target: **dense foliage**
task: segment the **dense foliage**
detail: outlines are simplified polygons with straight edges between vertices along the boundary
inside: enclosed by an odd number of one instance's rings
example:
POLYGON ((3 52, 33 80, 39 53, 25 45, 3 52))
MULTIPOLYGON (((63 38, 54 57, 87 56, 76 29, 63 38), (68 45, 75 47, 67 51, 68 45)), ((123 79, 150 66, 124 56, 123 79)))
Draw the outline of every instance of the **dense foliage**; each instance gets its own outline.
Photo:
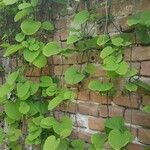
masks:
MULTIPOLYGON (((4 114, 1 116, 4 117, 7 128, 7 130, 0 129, 0 144, 6 144, 11 150, 21 150, 28 146, 41 145, 41 149, 46 150, 68 150, 84 150, 86 146, 84 141, 78 139, 76 140, 69 140, 68 138, 72 131, 73 127, 72 119, 67 116, 62 117, 61 120, 57 120, 52 113, 55 108, 63 102, 69 102, 75 99, 75 93, 66 87, 60 87, 58 79, 53 76, 41 76, 39 82, 35 83, 25 77, 25 72, 28 67, 35 67, 42 68, 48 65, 48 58, 55 55, 60 55, 66 57, 68 57, 75 52, 81 53, 96 49, 100 50, 100 57, 103 61, 102 67, 107 73, 108 82, 102 82, 99 80, 94 80, 89 83, 88 88, 93 91, 98 91, 101 95, 112 96, 116 90, 112 80, 116 78, 126 78, 127 82, 124 86, 124 90, 128 93, 137 91, 138 87, 143 87, 148 93, 150 89, 148 85, 134 78, 138 73, 136 69, 131 67, 124 59, 124 52, 127 47, 131 47, 134 44, 133 37, 122 33, 116 36, 111 37, 107 31, 102 35, 93 36, 90 29, 85 31, 84 29, 87 28, 88 23, 98 23, 101 18, 105 24, 111 21, 111 16, 100 16, 94 12, 86 10, 81 11, 76 14, 70 28, 70 33, 66 42, 66 48, 62 48, 57 41, 53 41, 43 40, 42 36, 52 35, 55 29, 55 27, 52 21, 40 19, 37 14, 40 13, 40 6, 44 3, 37 0, 26 1, 18 0, 0 0, 0 13, 5 15, 0 18, 2 31, 1 35, 3 42, 1 46, 5 49, 4 57, 9 57, 16 55, 25 63, 15 71, 8 75, 6 82, 0 88, 0 101, 4 106, 4 114), (6 24, 8 18, 10 24, 6 24), (17 25, 17 29, 13 27, 17 25)), ((89 150, 101 150, 107 142, 113 149, 118 150, 128 146, 126 145, 132 141, 132 136, 125 126, 123 119, 119 117, 112 118, 108 118, 105 123, 105 129, 106 133, 102 135, 99 133, 92 135, 89 150)), ((138 40, 144 44, 150 44, 150 39, 149 34, 150 24, 149 11, 136 14, 128 20, 128 25, 133 27, 138 40)), ((89 76, 95 73, 96 67, 95 63, 88 63, 82 70, 74 65, 68 68, 65 73, 64 77, 66 84, 71 85, 79 84, 89 76)), ((46 3, 53 4, 60 3, 65 6, 66 1, 58 0, 53 0, 46 3)), ((150 111, 149 105, 144 108, 146 112, 150 111)))

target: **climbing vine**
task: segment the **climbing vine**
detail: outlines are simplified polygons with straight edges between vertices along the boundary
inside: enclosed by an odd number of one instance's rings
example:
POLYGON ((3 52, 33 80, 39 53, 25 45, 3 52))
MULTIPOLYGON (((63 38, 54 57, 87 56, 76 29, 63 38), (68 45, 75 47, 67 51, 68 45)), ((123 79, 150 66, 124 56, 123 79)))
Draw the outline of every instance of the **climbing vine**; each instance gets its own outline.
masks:
MULTIPOLYGON (((54 76, 40 76, 39 81, 35 83, 25 76, 26 70, 30 67, 42 68, 48 65, 48 61, 49 57, 56 55, 64 56, 66 58, 75 52, 82 54, 87 52, 92 49, 99 50, 102 61, 102 67, 107 73, 107 80, 106 82, 96 79, 91 81, 88 86, 89 90, 100 92, 98 93, 108 97, 114 95, 117 89, 115 87, 112 81, 117 78, 126 78, 126 83, 123 88, 128 93, 137 91, 138 87, 141 87, 145 89, 149 92, 149 86, 141 81, 133 78, 139 74, 136 69, 131 67, 124 59, 124 52, 128 47, 131 48, 134 43, 133 39, 122 33, 115 36, 110 35, 107 31, 108 25, 113 20, 111 15, 107 12, 104 16, 100 16, 94 12, 89 10, 83 10, 75 14, 74 19, 70 26, 70 33, 66 42, 67 46, 63 49, 57 41, 43 39, 43 35, 46 37, 52 36, 55 31, 55 26, 52 21, 40 19, 38 15, 40 12, 40 7, 44 2, 48 5, 60 4, 66 6, 67 1, 63 0, 44 1, 32 0, 25 1, 19 0, 0 0, 0 13, 8 15, 0 18, 1 22, 5 23, 6 19, 10 18, 10 22, 9 26, 11 30, 6 27, 2 32, 2 38, 3 42, 1 45, 5 50, 4 57, 10 57, 15 55, 24 63, 8 76, 6 81, 0 88, 0 101, 4 108, 4 112, 1 116, 4 118, 6 126, 6 130, 0 129, 0 144, 7 145, 9 149, 16 150, 26 149, 29 146, 40 145, 42 150, 47 150, 51 148, 53 150, 83 150, 86 146, 84 141, 78 139, 74 140, 70 140, 68 139, 73 129, 73 124, 72 119, 65 115, 59 121, 53 114, 53 110, 59 106, 63 102, 69 102, 75 99, 76 94, 65 86, 60 88, 58 79, 54 76), (105 25, 105 32, 101 35, 93 35, 91 26, 89 29, 89 24, 94 24, 101 23, 100 19, 105 25), (12 20, 14 21, 17 28, 14 27, 12 20)), ((106 118, 105 127, 106 134, 103 135, 97 134, 92 135, 89 150, 94 150, 103 149, 106 143, 109 143, 112 148, 116 150, 126 148, 129 143, 132 142, 132 136, 125 126, 124 120, 120 117, 115 117, 111 118, 106 118)), ((135 15, 128 20, 128 25, 134 27, 134 33, 143 44, 149 44, 150 42, 149 33, 150 25, 148 12, 142 12, 135 15)), ((92 63, 87 63, 87 65, 82 69, 74 65, 68 68, 64 74, 65 84, 70 86, 79 84, 89 76, 95 73, 96 68, 96 64, 92 63)), ((149 106, 145 106, 144 111, 149 112, 149 106)), ((50 11, 53 11, 52 6, 50 11)))

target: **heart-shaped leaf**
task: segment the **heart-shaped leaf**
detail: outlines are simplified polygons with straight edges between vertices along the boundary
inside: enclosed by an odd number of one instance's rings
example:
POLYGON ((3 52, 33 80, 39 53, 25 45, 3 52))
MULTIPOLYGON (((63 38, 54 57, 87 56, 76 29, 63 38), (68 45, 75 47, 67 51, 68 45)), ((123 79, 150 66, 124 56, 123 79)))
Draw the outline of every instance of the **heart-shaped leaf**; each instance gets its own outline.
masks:
POLYGON ((30 107, 26 102, 22 102, 20 103, 19 112, 23 114, 27 114, 29 112, 30 108, 30 107))
POLYGON ((110 46, 108 46, 104 48, 101 52, 100 57, 103 59, 108 56, 114 52, 114 49, 110 46))
POLYGON ((118 69, 116 71, 117 74, 121 75, 125 75, 127 72, 129 67, 127 63, 124 61, 122 61, 119 65, 118 69))
POLYGON ((54 30, 54 26, 51 22, 47 21, 46 21, 42 23, 42 28, 48 31, 50 31, 54 30))
POLYGON ((32 20, 33 19, 28 19, 24 21, 21 23, 21 28, 24 34, 29 35, 31 35, 37 32, 41 26, 41 22, 32 20))
POLYGON ((68 68, 65 73, 65 79, 66 83, 71 84, 76 84, 83 80, 85 76, 84 74, 80 73, 76 67, 72 66, 73 67, 68 68))
POLYGON ((69 35, 67 39, 67 44, 69 44, 67 45, 72 44, 80 40, 80 38, 76 35, 69 35))

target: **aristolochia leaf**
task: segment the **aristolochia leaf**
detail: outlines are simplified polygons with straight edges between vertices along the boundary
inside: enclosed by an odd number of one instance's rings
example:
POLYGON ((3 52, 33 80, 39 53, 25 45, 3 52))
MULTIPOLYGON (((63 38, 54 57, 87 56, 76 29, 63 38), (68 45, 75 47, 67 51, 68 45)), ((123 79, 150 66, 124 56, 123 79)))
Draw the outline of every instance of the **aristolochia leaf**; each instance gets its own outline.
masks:
POLYGON ((30 107, 26 102, 22 102, 20 103, 19 112, 23 114, 27 114, 29 112, 30 108, 30 107))
POLYGON ((49 150, 49 149, 53 150, 57 150, 58 145, 59 147, 60 139, 56 139, 56 137, 52 135, 53 136, 49 136, 46 140, 43 147, 43 150, 49 150))
POLYGON ((76 67, 72 66, 73 67, 68 68, 65 73, 65 79, 66 83, 71 84, 76 84, 83 80, 85 76, 84 74, 80 73, 76 67))
POLYGON ((114 49, 110 46, 108 46, 104 48, 101 52, 100 57, 103 59, 108 56, 114 52, 114 49))
POLYGON ((37 32, 41 26, 41 22, 32 20, 33 19, 28 19, 24 21, 21 23, 21 28, 24 34, 29 35, 31 35, 37 32))
POLYGON ((18 42, 22 42, 24 40, 25 36, 23 33, 18 33, 17 35, 16 33, 15 40, 18 42))
POLYGON ((48 57, 54 55, 59 54, 61 52, 61 48, 60 48, 58 43, 56 42, 51 42, 47 44, 43 49, 43 54, 48 57))
POLYGON ((121 75, 125 75, 127 73, 128 69, 128 64, 124 61, 122 61, 119 65, 118 69, 116 71, 117 74, 121 75))

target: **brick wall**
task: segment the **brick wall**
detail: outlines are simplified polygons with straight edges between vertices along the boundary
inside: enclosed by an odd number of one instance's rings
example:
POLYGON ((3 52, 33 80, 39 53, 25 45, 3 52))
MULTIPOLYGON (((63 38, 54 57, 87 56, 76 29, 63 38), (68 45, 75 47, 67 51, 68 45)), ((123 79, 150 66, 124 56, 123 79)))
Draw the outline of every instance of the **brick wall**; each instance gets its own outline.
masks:
MULTIPOLYGON (((92 79, 96 78, 100 78, 105 79, 106 72, 102 70, 101 65, 101 61, 99 57, 99 51, 95 50, 91 50, 90 52, 82 54, 75 53, 67 59, 59 56, 54 56, 49 60, 50 64, 50 67, 47 67, 41 70, 35 68, 34 70, 28 69, 27 74, 26 72, 27 77, 32 77, 33 80, 38 80, 38 78, 41 74, 48 75, 50 74, 55 75, 59 78, 61 82, 61 86, 65 85, 64 78, 64 73, 67 68, 72 65, 77 65, 82 67, 88 62, 93 62, 97 64, 97 70, 95 74, 87 78, 81 85, 77 86, 69 87, 77 93, 76 100, 68 104, 62 104, 55 112, 56 117, 61 117, 62 114, 67 112, 71 116, 74 121, 74 130, 71 137, 73 138, 75 137, 83 139, 89 143, 91 134, 104 131, 104 122, 107 117, 117 116, 121 116, 125 119, 127 128, 130 128, 134 136, 134 140, 132 144, 129 145, 129 150, 142 150, 146 147, 150 147, 150 115, 142 111, 143 106, 150 103, 150 96, 141 94, 139 93, 131 95, 131 101, 129 100, 129 96, 122 93, 120 90, 124 82, 121 78, 115 81, 118 90, 116 94, 113 98, 101 96, 98 93, 90 91, 88 88, 88 84, 92 79)), ((129 27, 125 24, 128 18, 135 10, 144 10, 150 8, 150 0, 112 0, 111 14, 115 16, 114 24, 117 26, 115 27, 111 25, 109 27, 109 31, 112 35, 117 33, 116 27, 121 30, 126 32, 130 31, 129 27)), ((103 0, 89 0, 88 4, 86 3, 81 3, 77 6, 76 4, 72 4, 73 9, 66 12, 62 14, 57 8, 53 15, 53 19, 55 23, 56 30, 54 34, 54 41, 59 41, 61 46, 64 47, 66 39, 69 33, 68 31, 70 23, 73 17, 74 12, 75 9, 80 10, 87 8, 92 9, 96 6, 99 6, 95 9, 100 13, 104 13, 103 0)), ((140 78, 150 84, 150 46, 141 46, 139 43, 132 51, 132 65, 138 69, 140 78)), ((100 34, 104 32, 104 29, 98 26, 94 26, 94 31, 100 34)), ((130 59, 130 50, 126 48, 125 54, 125 58, 128 62, 130 59)), ((11 60, 10 65, 14 67, 14 69, 17 64, 15 58, 11 60)), ((2 76, 0 79, 0 84, 2 81, 2 76)), ((0 61, 3 60, 3 58, 0 58, 0 61)), ((9 68, 7 65, 7 69, 9 68)))

